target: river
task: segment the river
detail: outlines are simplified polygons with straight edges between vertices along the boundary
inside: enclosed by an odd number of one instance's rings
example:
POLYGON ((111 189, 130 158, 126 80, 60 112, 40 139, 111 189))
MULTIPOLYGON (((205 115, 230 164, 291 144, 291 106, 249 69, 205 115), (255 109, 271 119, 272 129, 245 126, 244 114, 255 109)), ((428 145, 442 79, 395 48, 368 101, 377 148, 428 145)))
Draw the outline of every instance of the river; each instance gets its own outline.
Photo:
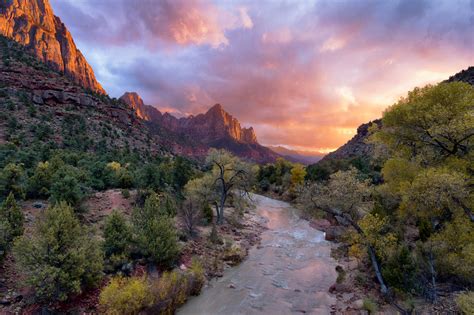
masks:
POLYGON ((330 255, 332 244, 325 240, 323 232, 314 229, 309 226, 308 222, 299 218, 296 210, 287 203, 258 195, 254 195, 257 214, 265 218, 268 229, 262 235, 262 241, 260 245, 251 249, 247 258, 240 265, 226 270, 223 277, 212 280, 199 296, 191 298, 177 313, 181 315, 213 315, 221 314, 225 315, 240 314, 330 314, 331 305, 335 304, 335 297, 328 293, 329 287, 335 282, 337 275, 335 270, 336 262, 330 255))

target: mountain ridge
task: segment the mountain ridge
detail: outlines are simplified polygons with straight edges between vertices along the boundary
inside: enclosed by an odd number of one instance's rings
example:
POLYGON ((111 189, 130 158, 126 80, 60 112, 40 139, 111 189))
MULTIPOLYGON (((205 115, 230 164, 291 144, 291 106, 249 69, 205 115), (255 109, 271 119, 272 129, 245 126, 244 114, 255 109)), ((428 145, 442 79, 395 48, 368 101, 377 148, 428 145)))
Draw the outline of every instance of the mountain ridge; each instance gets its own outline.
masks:
POLYGON ((281 155, 259 144, 253 127, 246 128, 241 126, 239 121, 225 110, 221 104, 216 104, 208 109, 205 113, 178 118, 167 112, 163 113, 151 105, 146 105, 140 96, 135 92, 125 92, 119 99, 127 104, 134 109, 138 117, 144 119, 155 133, 159 135, 167 135, 161 138, 174 138, 176 143, 168 142, 168 144, 174 147, 177 152, 200 156, 204 152, 206 147, 212 147, 226 149, 237 155, 260 162, 271 162, 281 155))

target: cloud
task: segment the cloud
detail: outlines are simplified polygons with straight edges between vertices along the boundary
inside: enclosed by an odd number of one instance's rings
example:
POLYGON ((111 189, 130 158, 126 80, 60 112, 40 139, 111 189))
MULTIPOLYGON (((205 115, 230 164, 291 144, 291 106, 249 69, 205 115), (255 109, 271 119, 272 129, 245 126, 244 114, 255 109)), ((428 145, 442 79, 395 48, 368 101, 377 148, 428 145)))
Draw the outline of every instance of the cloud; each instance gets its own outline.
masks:
POLYGON ((124 90, 137 90, 146 102, 163 109, 173 108, 180 113, 200 113, 215 103, 220 103, 246 126, 254 125, 260 142, 271 145, 282 144, 294 147, 326 151, 340 146, 354 134, 358 125, 381 116, 383 110, 415 86, 438 82, 474 63, 474 39, 472 33, 474 26, 474 1, 461 0, 456 2, 445 0, 422 1, 410 0, 388 1, 331 1, 327 0, 299 1, 189 1, 183 0, 169 1, 81 0, 52 0, 53 8, 71 30, 79 46, 93 66, 100 81, 111 95, 120 96, 124 90))

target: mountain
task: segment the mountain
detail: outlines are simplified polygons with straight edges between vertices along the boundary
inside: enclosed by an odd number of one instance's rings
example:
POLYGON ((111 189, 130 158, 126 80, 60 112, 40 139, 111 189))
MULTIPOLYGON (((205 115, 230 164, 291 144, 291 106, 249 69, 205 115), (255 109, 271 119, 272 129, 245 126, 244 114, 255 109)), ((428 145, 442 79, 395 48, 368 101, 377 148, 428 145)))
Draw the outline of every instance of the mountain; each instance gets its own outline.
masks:
POLYGON ((295 163, 299 163, 307 165, 315 163, 319 161, 323 156, 323 154, 306 151, 301 151, 293 150, 286 148, 282 146, 268 146, 268 148, 277 153, 287 160, 295 163))
MULTIPOLYGON (((8 38, 0 35, 0 105, 1 109, 0 130, 0 144, 11 144, 28 149, 37 150, 48 147, 65 148, 78 148, 84 151, 91 151, 117 149, 127 149, 139 153, 146 153, 167 154, 167 151, 160 147, 149 133, 143 120, 137 117, 134 110, 122 102, 107 96, 90 92, 66 76, 49 68, 26 48, 8 38)), ((41 155, 41 150, 35 152, 41 155)))
POLYGON ((224 110, 221 104, 213 105, 207 112, 192 116, 178 118, 168 113, 162 113, 157 109, 150 105, 146 105, 138 94, 134 92, 127 92, 119 98, 136 111, 137 115, 146 121, 150 128, 155 134, 160 136, 169 145, 175 148, 175 152, 199 156, 206 153, 209 147, 221 148, 226 149, 241 157, 248 158, 260 162, 270 162, 275 160, 279 155, 271 150, 259 144, 255 132, 252 127, 248 128, 243 128, 238 120, 224 110))
POLYGON ((328 154, 321 159, 320 162, 337 159, 342 159, 363 158, 367 158, 371 156, 373 152, 373 145, 366 143, 366 141, 370 135, 369 128, 372 124, 376 124, 380 127, 382 123, 382 119, 376 119, 376 120, 363 124, 357 128, 357 134, 345 144, 334 151, 328 154))
POLYGON ((464 70, 463 70, 456 74, 452 76, 447 80, 445 82, 461 81, 464 82, 474 85, 474 66, 471 66, 464 70))
POLYGON ((82 54, 77 48, 70 33, 58 17, 54 15, 48 0, 2 0, 0 3, 0 34, 12 39, 27 48, 42 61, 54 69, 63 73, 77 83, 85 88, 105 95, 105 91, 96 79, 92 69, 82 54))
MULTIPOLYGON (((373 146, 366 143, 366 141, 369 135, 368 129, 371 124, 375 123, 380 126, 382 125, 382 119, 377 119, 371 122, 363 124, 357 128, 357 133, 354 137, 341 147, 325 156, 320 162, 323 162, 331 160, 344 159, 359 158, 357 157, 367 158, 371 156, 373 152, 373 146)), ((459 81, 474 85, 474 66, 471 66, 466 69, 459 72, 452 76, 447 80, 442 82, 450 82, 459 81)))

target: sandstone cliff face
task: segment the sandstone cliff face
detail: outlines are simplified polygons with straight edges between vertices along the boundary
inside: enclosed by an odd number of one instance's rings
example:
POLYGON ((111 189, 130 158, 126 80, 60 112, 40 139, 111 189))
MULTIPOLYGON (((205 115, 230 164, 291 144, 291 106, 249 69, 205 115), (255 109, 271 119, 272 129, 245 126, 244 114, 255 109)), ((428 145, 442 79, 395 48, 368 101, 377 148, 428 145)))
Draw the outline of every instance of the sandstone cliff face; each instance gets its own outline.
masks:
POLYGON ((70 33, 58 17, 54 15, 48 0, 2 0, 0 3, 0 34, 12 39, 28 48, 32 52, 42 61, 52 68, 65 74, 79 84, 84 87, 100 93, 105 94, 104 90, 96 79, 93 70, 75 44, 70 33))
POLYGON ((140 96, 135 92, 127 92, 119 98, 130 106, 133 110, 134 109, 138 117, 144 120, 150 121, 161 120, 162 116, 161 112, 152 106, 146 105, 144 103, 140 96))

